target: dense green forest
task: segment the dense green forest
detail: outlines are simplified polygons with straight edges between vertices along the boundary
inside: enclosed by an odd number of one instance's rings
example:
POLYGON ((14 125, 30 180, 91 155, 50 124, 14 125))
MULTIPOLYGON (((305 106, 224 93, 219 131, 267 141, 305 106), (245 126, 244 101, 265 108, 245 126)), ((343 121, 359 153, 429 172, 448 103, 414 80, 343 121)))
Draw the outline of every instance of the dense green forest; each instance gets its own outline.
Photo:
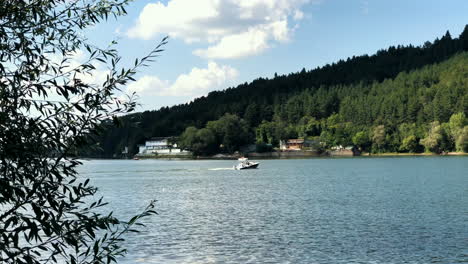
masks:
POLYGON ((371 56, 365 55, 354 57, 308 71, 304 69, 300 72, 268 79, 261 78, 223 91, 215 91, 190 103, 130 115, 120 118, 120 125, 106 124, 105 131, 100 141, 101 152, 95 155, 109 157, 121 152, 124 146, 129 146, 131 153, 136 153, 136 145, 152 137, 161 136, 180 136, 180 145, 199 154, 237 151, 243 144, 256 143, 263 150, 265 145, 277 146, 280 139, 295 138, 309 138, 321 143, 321 147, 326 148, 338 145, 354 145, 366 151, 377 152, 419 152, 468 151, 468 125, 466 117, 468 113, 468 24, 458 38, 452 38, 449 31, 441 38, 418 47, 410 46, 390 47, 371 56))

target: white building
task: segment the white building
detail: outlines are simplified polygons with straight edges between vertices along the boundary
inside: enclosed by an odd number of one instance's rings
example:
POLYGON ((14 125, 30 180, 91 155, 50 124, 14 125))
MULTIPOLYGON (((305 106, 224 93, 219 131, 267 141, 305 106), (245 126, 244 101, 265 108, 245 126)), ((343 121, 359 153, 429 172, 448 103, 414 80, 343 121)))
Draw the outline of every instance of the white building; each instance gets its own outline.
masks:
POLYGON ((166 138, 152 138, 151 140, 147 140, 144 145, 139 145, 139 155, 149 155, 153 154, 162 155, 191 155, 191 152, 183 150, 178 148, 177 144, 172 144, 169 142, 169 138, 165 137, 166 138))

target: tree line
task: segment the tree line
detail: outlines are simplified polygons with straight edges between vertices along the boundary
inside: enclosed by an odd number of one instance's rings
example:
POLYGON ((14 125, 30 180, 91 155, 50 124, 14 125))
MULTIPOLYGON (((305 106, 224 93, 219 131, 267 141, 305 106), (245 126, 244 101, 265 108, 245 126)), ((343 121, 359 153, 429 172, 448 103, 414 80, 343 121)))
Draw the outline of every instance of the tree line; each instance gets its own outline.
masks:
MULTIPOLYGON (((223 141, 224 135, 208 127, 209 122, 226 120, 226 113, 232 119, 234 115, 249 132, 245 140, 237 139, 243 142, 277 145, 280 139, 299 137, 314 137, 329 146, 335 144, 343 145, 354 144, 353 137, 360 142, 367 138, 368 142, 360 144, 362 148, 374 151, 404 151, 400 147, 402 140, 399 126, 416 126, 413 133, 418 145, 413 151, 419 152, 425 149, 420 140, 425 138, 431 123, 437 121, 443 128, 453 114, 460 113, 467 114, 466 84, 466 56, 463 52, 468 50, 468 24, 458 38, 452 38, 449 32, 432 42, 427 42, 420 46, 398 46, 379 51, 373 55, 356 56, 308 71, 304 69, 299 72, 275 77, 271 79, 260 78, 223 91, 214 91, 189 103, 125 116, 119 119, 120 125, 106 124, 106 134, 100 140, 101 151, 90 153, 92 155, 109 157, 120 153, 125 146, 129 146, 131 153, 137 153, 136 145, 152 137, 182 135, 188 127, 193 132, 206 128, 213 133, 217 147, 208 149, 207 154, 216 151, 233 151, 231 143, 223 141), (374 130, 384 131, 385 142, 373 142, 374 130)), ((454 136, 442 137, 451 139, 450 147, 442 147, 437 151, 448 151, 456 149, 454 136)), ((441 127, 442 134, 451 133, 441 127)))
POLYGON ((403 72, 394 79, 369 84, 341 85, 306 90, 290 98, 285 103, 274 105, 271 121, 262 120, 257 126, 248 114, 242 119, 232 114, 226 114, 218 120, 208 122, 205 128, 188 127, 182 134, 180 141, 182 147, 193 150, 197 154, 210 154, 218 152, 232 152, 239 149, 243 144, 252 143, 277 147, 280 140, 295 138, 305 138, 318 142, 319 148, 326 149, 336 146, 356 146, 362 150, 375 153, 384 152, 431 152, 468 151, 468 120, 466 116, 468 109, 468 52, 456 55, 443 63, 431 65, 409 73, 403 72))

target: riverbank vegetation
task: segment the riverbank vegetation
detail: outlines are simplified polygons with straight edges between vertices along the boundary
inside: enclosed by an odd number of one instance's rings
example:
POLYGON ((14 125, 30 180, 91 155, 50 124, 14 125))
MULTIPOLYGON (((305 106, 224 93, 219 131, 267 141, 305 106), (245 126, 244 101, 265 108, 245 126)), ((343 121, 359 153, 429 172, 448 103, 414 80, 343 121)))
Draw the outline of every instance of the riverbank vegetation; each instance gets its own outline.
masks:
POLYGON ((379 51, 372 56, 364 55, 350 58, 309 71, 304 69, 300 72, 268 79, 260 78, 248 84, 242 84, 237 87, 213 92, 190 103, 129 115, 121 118, 122 127, 108 126, 108 132, 101 142, 102 151, 97 155, 112 156, 128 145, 131 153, 136 153, 136 145, 151 137, 180 135, 180 145, 199 154, 238 151, 243 144, 256 144, 260 146, 278 146, 280 139, 304 138, 316 141, 324 149, 336 146, 355 146, 366 152, 377 153, 393 152, 406 153, 468 151, 468 25, 458 38, 453 38, 448 31, 442 38, 418 47, 411 46, 398 46, 379 51))

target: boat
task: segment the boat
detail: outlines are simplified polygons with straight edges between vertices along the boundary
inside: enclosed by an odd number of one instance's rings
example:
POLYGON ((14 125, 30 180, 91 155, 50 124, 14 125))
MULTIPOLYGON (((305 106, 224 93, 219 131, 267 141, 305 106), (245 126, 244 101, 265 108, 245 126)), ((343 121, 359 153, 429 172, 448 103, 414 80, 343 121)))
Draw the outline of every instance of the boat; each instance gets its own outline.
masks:
POLYGON ((259 164, 258 162, 252 162, 247 159, 249 158, 242 157, 238 159, 241 162, 235 166, 234 165, 234 169, 239 170, 250 169, 254 169, 258 168, 259 164))

